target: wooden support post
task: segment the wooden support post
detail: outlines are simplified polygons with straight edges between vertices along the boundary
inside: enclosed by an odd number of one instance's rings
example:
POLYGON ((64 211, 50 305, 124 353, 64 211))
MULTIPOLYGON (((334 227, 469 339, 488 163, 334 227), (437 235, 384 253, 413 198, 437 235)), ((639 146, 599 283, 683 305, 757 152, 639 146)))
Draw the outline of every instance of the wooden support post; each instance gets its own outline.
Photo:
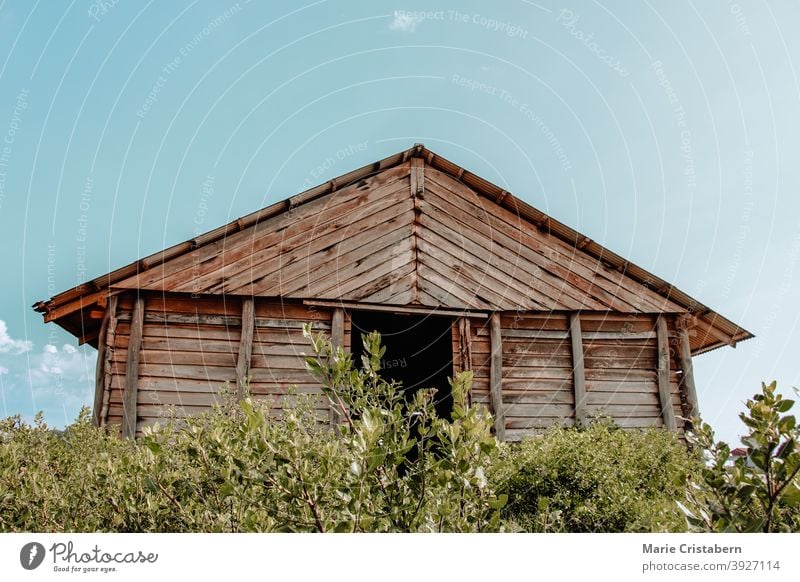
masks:
POLYGON ((576 424, 584 425, 586 421, 586 394, 585 379, 584 356, 580 318, 579 312, 572 312, 570 315, 570 327, 571 347, 573 366, 574 397, 575 403, 575 418, 576 424))
POLYGON ((335 308, 332 313, 331 332, 331 339, 332 343, 335 348, 344 348, 344 310, 341 308, 335 308))
MULTIPOLYGON (((471 331, 471 323, 469 318, 462 316, 457 319, 456 331, 457 337, 457 358, 454 358, 454 374, 471 371, 473 367, 472 360, 471 331)), ((467 402, 472 405, 472 391, 471 387, 469 391, 466 395, 467 402)))
POLYGON ((139 364, 140 353, 142 340, 145 305, 143 296, 139 295, 135 300, 131 322, 129 341, 126 363, 125 389, 123 396, 123 414, 122 435, 127 438, 134 439, 136 435, 139 364))
POLYGON ((118 301, 118 295, 113 295, 110 300, 108 306, 109 320, 108 329, 107 329, 102 371, 103 382, 102 410, 99 416, 99 425, 104 426, 107 422, 110 403, 110 397, 112 377, 112 364, 116 332, 118 321, 117 311, 118 301))
POLYGON ((424 192, 424 161, 420 158, 412 158, 411 162, 410 183, 412 196, 416 197, 424 192))
MULTIPOLYGON (((341 308, 334 308, 332 313, 331 330, 331 341, 334 348, 336 349, 344 347, 344 310, 341 308)), ((341 413, 331 401, 329 408, 329 421, 332 427, 341 423, 343 419, 341 413)))
POLYGON ((663 315, 659 315, 657 319, 656 326, 658 349, 658 388, 662 409, 662 413, 664 424, 670 431, 676 432, 677 428, 675 414, 672 402, 670 387, 670 357, 668 339, 667 325, 666 320, 663 315))
POLYGON ((461 317, 459 320, 459 336, 461 363, 461 371, 472 370, 471 334, 471 324, 469 318, 465 317, 461 317))
POLYGON ((425 162, 420 158, 416 157, 411 159, 410 178, 410 191, 414 206, 412 227, 413 235, 411 238, 412 246, 412 254, 415 267, 411 273, 411 293, 410 302, 415 303, 419 301, 419 283, 418 278, 420 226, 419 221, 422 213, 420 205, 420 200, 424 195, 424 170, 425 162))
POLYGON ((251 361, 253 340, 255 322, 254 301, 253 297, 246 297, 243 299, 241 332, 237 365, 237 395, 240 400, 246 396, 246 390, 251 361))
POLYGON ((699 406, 693 372, 693 365, 689 341, 688 332, 684 326, 680 326, 678 330, 679 340, 679 360, 682 372, 681 386, 684 391, 688 405, 688 414, 689 418, 699 415, 699 406))
POLYGON ((109 322, 111 315, 111 306, 108 306, 104 313, 98 337, 98 342, 95 381, 95 390, 93 404, 93 423, 95 427, 100 426, 104 392, 104 380, 107 333, 109 322))
POLYGON ((490 372, 490 402, 494 416, 494 422, 495 434, 498 439, 502 441, 505 437, 505 423, 502 396, 502 343, 500 317, 499 313, 493 313, 490 319, 490 337, 491 349, 490 372))

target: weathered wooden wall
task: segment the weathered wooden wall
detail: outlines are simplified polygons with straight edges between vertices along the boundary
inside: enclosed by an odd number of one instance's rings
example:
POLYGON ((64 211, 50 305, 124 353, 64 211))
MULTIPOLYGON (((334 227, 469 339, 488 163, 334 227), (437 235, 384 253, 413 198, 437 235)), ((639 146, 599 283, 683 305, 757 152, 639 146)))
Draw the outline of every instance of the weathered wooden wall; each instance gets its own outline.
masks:
MULTIPOLYGON (((227 382, 232 392, 238 388, 237 366, 241 349, 243 299, 239 297, 192 298, 188 295, 166 297, 160 294, 144 294, 144 311, 136 386, 136 433, 170 414, 180 417, 203 412, 218 402, 221 389, 227 382)), ((330 333, 330 310, 283 302, 259 299, 255 301, 251 354, 244 375, 250 379, 250 391, 254 396, 272 398, 278 408, 289 386, 296 386, 295 394, 317 394, 320 417, 327 415, 328 408, 321 396, 321 388, 304 368, 303 355, 310 352, 308 341, 302 335, 302 323, 311 321, 315 330, 330 333)), ((123 425, 125 389, 132 384, 125 378, 129 368, 129 352, 134 301, 135 294, 124 294, 118 299, 116 315, 111 317, 106 336, 110 359, 106 380, 101 383, 109 388, 99 399, 103 407, 99 415, 100 424, 123 425)))
POLYGON ((644 286, 631 286, 622 273, 597 262, 571 245, 549 234, 547 221, 537 225, 521 218, 518 214, 483 197, 445 173, 426 166, 424 174, 424 195, 417 203, 420 241, 417 248, 418 278, 423 302, 476 309, 572 310, 577 309, 610 310, 624 313, 682 310, 644 286))
POLYGON ((484 403, 488 405, 489 401, 490 377, 490 367, 489 360, 491 350, 489 332, 489 320, 471 319, 470 324, 470 333, 469 338, 471 346, 472 368, 473 373, 472 402, 477 403, 484 403))
MULTIPOLYGON (((502 362, 501 379, 505 438, 513 441, 556 424, 574 425, 576 418, 588 419, 599 414, 610 416, 621 426, 629 428, 664 426, 666 415, 660 401, 658 370, 658 342, 655 315, 588 313, 541 313, 520 312, 501 316, 502 362), (573 342, 573 319, 578 319, 579 337, 573 342), (575 354, 576 345, 583 349, 581 354, 575 354)), ((473 401, 492 407, 490 386, 491 368, 491 335, 489 327, 473 321, 472 352, 475 381, 473 401)), ((687 412, 687 398, 679 388, 680 370, 676 346, 678 341, 674 320, 665 316, 670 351, 668 383, 672 414, 675 418, 675 428, 680 432, 683 428, 682 418, 687 412)))
MULTIPOLYGON (((664 426, 664 416, 659 394, 658 363, 658 341, 655 330, 656 316, 639 315, 635 316, 597 314, 581 316, 586 372, 587 410, 590 414, 604 412, 615 419, 618 424, 624 427, 664 426)), ((683 415, 678 388, 678 372, 673 360, 668 373, 671 409, 679 429, 683 423, 677 417, 683 415)), ((674 335, 674 324, 669 321, 668 326, 674 335)))
POLYGON ((545 314, 539 315, 513 314, 501 318, 503 369, 502 395, 506 413, 507 439, 516 440, 531 428, 543 428, 559 423, 572 424, 574 419, 574 401, 572 375, 572 356, 568 332, 569 322, 566 314, 545 314))
MULTIPOLYGON (((98 367, 97 418, 101 424, 121 425, 127 437, 171 414, 181 417, 202 412, 215 404, 225 383, 235 392, 246 378, 252 396, 273 399, 277 414, 283 402, 300 394, 314 395, 319 420, 337 422, 319 385, 305 369, 303 358, 311 349, 302 332, 302 323, 312 321, 314 330, 334 335, 337 343, 350 351, 351 321, 349 310, 342 310, 337 323, 333 308, 272 299, 223 296, 192 297, 186 294, 141 294, 140 317, 136 313, 137 294, 126 292, 110 301, 98 367), (141 318, 141 329, 136 332, 136 318, 141 318)), ((556 424, 570 425, 603 413, 625 428, 660 426, 683 432, 683 419, 693 407, 691 391, 682 386, 681 335, 675 316, 664 315, 581 312, 513 312, 484 317, 457 317, 452 326, 453 373, 471 368, 474 375, 471 401, 487 405, 497 418, 495 429, 500 437, 513 441, 556 424)))
POLYGON ((328 406, 318 382, 306 371, 303 358, 311 352, 309 340, 303 337, 302 327, 305 322, 313 322, 312 331, 331 334, 331 311, 326 309, 276 301, 260 299, 256 301, 254 342, 250 374, 251 380, 250 391, 254 397, 268 397, 272 399, 277 410, 285 399, 291 400, 295 397, 287 394, 287 389, 292 385, 294 394, 313 395, 317 416, 321 419, 328 419, 328 406))

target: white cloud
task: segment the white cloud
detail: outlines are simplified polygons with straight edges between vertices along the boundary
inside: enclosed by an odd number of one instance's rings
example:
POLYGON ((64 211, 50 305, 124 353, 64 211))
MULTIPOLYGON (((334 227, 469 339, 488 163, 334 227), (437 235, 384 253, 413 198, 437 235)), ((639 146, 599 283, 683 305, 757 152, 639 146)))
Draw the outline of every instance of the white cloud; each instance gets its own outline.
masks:
MULTIPOLYGON (((29 366, 13 367, 10 375, 6 377, 12 382, 11 390, 30 391, 38 407, 57 406, 66 410, 76 410, 81 406, 90 404, 94 387, 94 373, 95 351, 90 349, 65 349, 48 344, 29 356, 29 366)), ((65 422, 70 420, 65 418, 65 422)))
POLYGON ((33 347, 32 341, 22 340, 12 338, 8 333, 6 321, 0 320, 0 353, 6 353, 21 354, 30 351, 33 347))
MULTIPOLYGON (((94 376, 96 352, 87 346, 80 348, 65 344, 60 347, 49 343, 37 348, 27 343, 21 346, 17 343, 16 355, 0 354, 0 380, 2 380, 4 396, 11 398, 10 402, 32 402, 37 409, 44 409, 56 414, 55 420, 62 422, 61 413, 72 415, 82 406, 91 404, 94 388, 94 376), (23 347, 29 351, 20 357, 18 354, 23 347)), ((71 417, 64 416, 63 423, 71 422, 71 417)), ((6 341, 3 345, 13 345, 6 341)))
POLYGON ((87 355, 67 343, 60 349, 52 344, 48 344, 43 347, 42 353, 32 356, 31 379, 34 385, 45 385, 51 383, 53 379, 86 380, 90 369, 87 363, 87 355))
POLYGON ((403 32, 413 32, 421 19, 411 14, 401 11, 394 11, 394 17, 390 25, 390 29, 403 32))
POLYGON ((46 374, 50 374, 58 376, 63 374, 63 370, 57 366, 49 366, 46 362, 42 362, 39 366, 38 370, 46 374))

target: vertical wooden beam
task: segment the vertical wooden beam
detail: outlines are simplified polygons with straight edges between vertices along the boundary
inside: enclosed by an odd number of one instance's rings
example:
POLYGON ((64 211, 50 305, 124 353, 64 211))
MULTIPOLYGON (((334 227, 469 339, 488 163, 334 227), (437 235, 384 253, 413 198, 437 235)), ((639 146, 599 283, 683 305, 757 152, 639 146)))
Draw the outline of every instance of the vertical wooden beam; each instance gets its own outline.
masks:
MULTIPOLYGON (((109 323, 111 315, 112 305, 108 305, 104 313, 98 337, 98 342, 95 381, 95 390, 93 404, 93 423, 96 427, 100 426, 104 392, 104 381, 105 363, 107 347, 107 335, 109 323)), ((116 297, 111 301, 114 306, 116 297)))
POLYGON ((570 323, 571 352, 572 354, 575 409, 575 418, 576 424, 584 425, 586 421, 586 395, 585 378, 584 355, 582 340, 582 335, 579 312, 572 312, 569 317, 570 323))
POLYGON ((106 338, 106 347, 104 356, 103 381, 102 411, 99 417, 100 426, 105 426, 107 423, 111 389, 113 366, 113 355, 115 348, 115 339, 118 322, 117 312, 118 302, 118 296, 114 295, 110 299, 108 308, 109 312, 109 323, 106 338))
POLYGON ((254 306, 254 300, 251 295, 250 297, 244 297, 242 307, 242 323, 238 357, 237 362, 237 395, 240 400, 246 396, 246 390, 251 361, 254 330, 255 319, 254 306))
POLYGON ((505 437, 505 423, 502 396, 502 341, 500 319, 499 313, 492 313, 490 320, 490 335, 491 349, 490 372, 490 402, 494 419, 495 436, 502 441, 505 437))
POLYGON ((663 421, 666 427, 673 432, 677 431, 676 419, 671 396, 669 374, 670 376, 670 358, 667 327, 666 320, 663 315, 659 315, 656 322, 656 327, 658 347, 658 388, 662 410, 663 421))
POLYGON ((331 332, 331 339, 332 343, 335 348, 344 348, 344 309, 340 308, 334 308, 332 313, 331 332))
POLYGON ((463 317, 457 317, 451 326, 452 363, 453 377, 464 370, 463 361, 463 317))
POLYGON ((424 162, 422 158, 413 157, 410 162, 411 167, 410 172, 410 192, 414 204, 412 229, 413 227, 412 250, 415 267, 411 274, 412 280, 412 290, 411 303, 417 302, 419 298, 418 271, 418 267, 419 263, 418 258, 419 232, 420 232, 419 218, 421 214, 421 210, 419 201, 422 197, 424 193, 424 162))
POLYGON ((132 314, 128 350, 126 360, 126 367, 125 388, 123 396, 123 413, 122 436, 134 440, 137 426, 137 410, 139 362, 142 339, 145 306, 143 296, 138 295, 135 301, 132 314))
MULTIPOLYGON (((472 370, 471 333, 471 327, 470 318, 461 316, 457 320, 457 335, 458 341, 457 354, 454 355, 454 372, 458 373, 472 370), (459 366, 455 366, 456 360, 459 366)), ((468 404, 472 404, 472 390, 470 389, 469 393, 466 395, 468 404)))
POLYGON ((693 372, 693 365, 690 346, 689 342, 688 331, 685 326, 681 325, 678 329, 679 341, 679 349, 678 356, 682 372, 681 387, 684 391, 688 405, 687 415, 691 418, 699 415, 699 406, 693 372))
POLYGON ((461 317, 462 325, 461 333, 462 349, 462 370, 472 370, 471 331, 471 324, 470 319, 466 317, 461 317))
MULTIPOLYGON (((332 344, 335 349, 344 348, 344 310, 341 308, 334 308, 332 313, 331 330, 331 340, 332 344)), ((340 424, 343 420, 340 412, 331 401, 329 408, 329 421, 332 426, 340 424)))
POLYGON ((422 158, 411 158, 411 165, 410 177, 411 183, 411 195, 414 197, 421 195, 424 191, 424 162, 422 158))

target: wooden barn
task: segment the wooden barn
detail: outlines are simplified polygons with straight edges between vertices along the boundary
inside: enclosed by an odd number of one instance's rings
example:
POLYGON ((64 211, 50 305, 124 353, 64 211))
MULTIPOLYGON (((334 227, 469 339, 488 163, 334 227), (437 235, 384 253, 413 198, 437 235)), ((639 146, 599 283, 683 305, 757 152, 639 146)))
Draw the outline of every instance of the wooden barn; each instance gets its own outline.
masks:
MULTIPOLYGON (((494 414, 496 435, 511 441, 556 423, 573 424, 602 411, 624 427, 660 426, 682 432, 685 418, 698 411, 691 357, 722 346, 734 346, 751 334, 667 283, 487 181, 418 144, 412 148, 359 169, 33 305, 39 313, 98 350, 94 418, 99 425, 118 425, 128 438, 162 418, 171 404, 179 414, 191 415, 210 408, 226 381, 235 386, 249 381, 252 395, 281 399, 293 385, 299 393, 321 394, 320 388, 304 368, 303 355, 309 347, 300 327, 309 320, 347 350, 360 351, 362 331, 380 330, 388 347, 382 369, 409 389, 437 386, 443 415, 450 406, 448 377, 465 368, 474 371, 471 401, 488 405, 494 414)), ((322 396, 318 404, 321 419, 334 418, 322 396)))

